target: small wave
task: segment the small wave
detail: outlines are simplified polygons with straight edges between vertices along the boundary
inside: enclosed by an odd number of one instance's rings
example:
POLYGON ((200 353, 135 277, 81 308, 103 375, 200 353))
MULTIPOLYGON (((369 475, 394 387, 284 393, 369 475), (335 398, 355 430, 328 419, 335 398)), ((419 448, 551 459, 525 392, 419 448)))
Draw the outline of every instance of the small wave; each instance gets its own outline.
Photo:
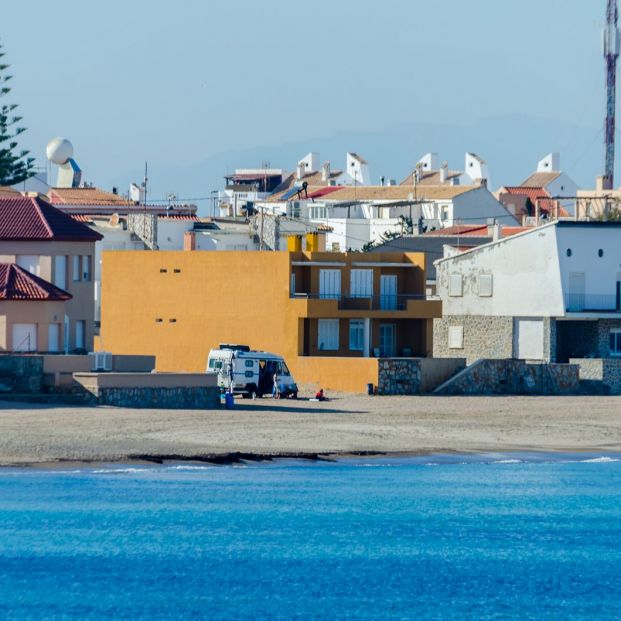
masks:
POLYGON ((170 466, 166 468, 167 470, 184 471, 198 471, 211 470, 216 466, 210 466, 204 465, 206 466, 192 465, 176 465, 174 466, 170 466))
POLYGON ((580 463, 613 463, 621 461, 621 459, 608 457, 606 456, 601 456, 603 457, 591 458, 592 459, 579 460, 580 463))
POLYGON ((494 464, 519 464, 524 463, 523 460, 517 459, 502 459, 504 460, 499 460, 491 462, 494 464))
POLYGON ((105 468, 91 471, 93 475, 94 474, 129 474, 146 472, 150 470, 146 468, 105 468))

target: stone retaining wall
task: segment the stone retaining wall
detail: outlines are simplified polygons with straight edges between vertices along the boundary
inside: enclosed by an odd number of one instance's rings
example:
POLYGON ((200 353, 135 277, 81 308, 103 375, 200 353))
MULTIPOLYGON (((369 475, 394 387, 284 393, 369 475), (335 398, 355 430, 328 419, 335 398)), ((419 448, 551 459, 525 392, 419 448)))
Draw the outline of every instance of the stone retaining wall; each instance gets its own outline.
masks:
POLYGON ((530 364, 520 360, 504 359, 505 360, 482 359, 465 369, 436 389, 434 394, 443 395, 556 395, 578 394, 579 389, 579 367, 575 364, 530 364))
POLYGON ((378 374, 377 395, 412 395, 429 393, 441 383, 465 367, 465 359, 402 358, 384 358, 378 360, 378 374))
POLYGON ((101 388, 92 397, 91 402, 100 405, 110 405, 119 407, 136 408, 182 409, 213 409, 220 408, 220 390, 216 387, 150 388, 146 387, 139 388, 101 388))

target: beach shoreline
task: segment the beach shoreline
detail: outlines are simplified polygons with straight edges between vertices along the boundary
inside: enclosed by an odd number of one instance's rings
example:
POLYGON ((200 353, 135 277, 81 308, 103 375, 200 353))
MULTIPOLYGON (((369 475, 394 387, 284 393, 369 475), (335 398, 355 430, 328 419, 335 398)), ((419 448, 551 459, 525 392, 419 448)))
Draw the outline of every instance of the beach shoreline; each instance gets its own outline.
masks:
POLYGON ((333 400, 325 402, 256 400, 238 400, 233 410, 167 410, 96 407, 49 406, 0 402, 0 467, 74 467, 80 464, 192 462, 218 464, 285 459, 329 460, 333 459, 418 456, 434 454, 536 452, 621 453, 621 397, 375 397, 359 395, 335 395, 333 400))

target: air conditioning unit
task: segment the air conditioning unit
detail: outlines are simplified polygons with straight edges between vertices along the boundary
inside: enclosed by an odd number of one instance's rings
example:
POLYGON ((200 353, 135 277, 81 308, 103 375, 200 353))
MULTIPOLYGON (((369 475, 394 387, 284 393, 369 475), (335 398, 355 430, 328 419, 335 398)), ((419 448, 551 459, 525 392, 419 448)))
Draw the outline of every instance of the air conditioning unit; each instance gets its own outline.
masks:
POLYGON ((93 371, 112 371, 112 352, 94 352, 94 360, 93 371))

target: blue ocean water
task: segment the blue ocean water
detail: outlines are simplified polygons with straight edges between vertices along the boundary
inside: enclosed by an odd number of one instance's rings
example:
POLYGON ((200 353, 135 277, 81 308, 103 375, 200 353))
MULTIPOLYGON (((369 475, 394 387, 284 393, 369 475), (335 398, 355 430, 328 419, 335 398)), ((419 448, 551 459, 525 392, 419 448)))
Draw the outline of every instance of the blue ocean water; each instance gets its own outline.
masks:
POLYGON ((76 471, 0 470, 0 619, 568 619, 619 618, 621 614, 621 462, 611 457, 575 455, 484 455, 472 457, 435 457, 339 461, 335 463, 302 461, 242 466, 214 466, 181 464, 147 467, 84 468, 76 471))

